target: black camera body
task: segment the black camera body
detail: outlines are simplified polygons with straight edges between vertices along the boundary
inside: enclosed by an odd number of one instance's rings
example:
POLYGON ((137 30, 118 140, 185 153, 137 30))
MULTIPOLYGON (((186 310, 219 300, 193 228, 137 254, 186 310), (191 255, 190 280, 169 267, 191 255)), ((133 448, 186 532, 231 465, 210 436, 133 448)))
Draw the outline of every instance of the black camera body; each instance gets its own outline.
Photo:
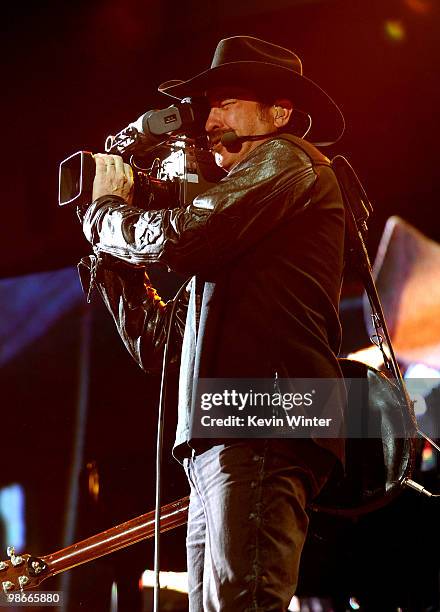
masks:
MULTIPOLYGON (((132 166, 134 179, 134 206, 147 209, 152 208, 170 208, 187 205, 200 193, 205 191, 224 176, 224 172, 216 166, 204 135, 204 127, 209 110, 206 99, 193 100, 188 98, 180 103, 158 111, 149 111, 116 135, 107 137, 105 147, 107 153, 121 155, 125 161, 132 166)), ((83 206, 91 203, 93 183, 95 172, 95 161, 92 153, 87 151, 78 151, 61 162, 59 168, 59 193, 58 200, 60 206, 71 205, 83 206)))

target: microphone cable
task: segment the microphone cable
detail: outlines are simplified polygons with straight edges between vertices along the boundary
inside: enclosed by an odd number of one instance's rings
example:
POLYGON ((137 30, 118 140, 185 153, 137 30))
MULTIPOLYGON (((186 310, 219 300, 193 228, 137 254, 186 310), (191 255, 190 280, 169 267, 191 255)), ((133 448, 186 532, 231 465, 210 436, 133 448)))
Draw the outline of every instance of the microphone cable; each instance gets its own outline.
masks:
POLYGON ((154 540, 154 585, 153 608, 154 612, 160 612, 160 531, 161 509, 161 470, 163 441, 164 419, 165 412, 167 372, 169 363, 169 347, 174 325, 176 311, 181 295, 185 289, 190 279, 186 279, 175 295, 171 309, 167 327, 162 366, 158 412, 156 447, 156 477, 155 500, 155 517, 154 540))

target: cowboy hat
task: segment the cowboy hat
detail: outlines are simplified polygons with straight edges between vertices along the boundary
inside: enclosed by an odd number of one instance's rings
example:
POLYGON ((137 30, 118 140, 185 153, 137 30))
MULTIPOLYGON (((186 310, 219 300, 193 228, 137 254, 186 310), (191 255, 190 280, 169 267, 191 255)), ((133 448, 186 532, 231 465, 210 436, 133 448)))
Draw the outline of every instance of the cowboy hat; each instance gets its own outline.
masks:
POLYGON ((219 41, 210 68, 185 81, 173 80, 161 84, 157 90, 162 93, 178 99, 200 95, 205 95, 207 90, 214 87, 235 85, 248 86, 255 91, 271 92, 273 97, 282 96, 291 99, 297 110, 310 116, 312 120, 312 128, 308 140, 321 146, 333 144, 342 136, 345 125, 342 113, 333 100, 316 84, 302 74, 302 64, 300 58, 292 51, 254 37, 246 36, 235 36, 219 41))

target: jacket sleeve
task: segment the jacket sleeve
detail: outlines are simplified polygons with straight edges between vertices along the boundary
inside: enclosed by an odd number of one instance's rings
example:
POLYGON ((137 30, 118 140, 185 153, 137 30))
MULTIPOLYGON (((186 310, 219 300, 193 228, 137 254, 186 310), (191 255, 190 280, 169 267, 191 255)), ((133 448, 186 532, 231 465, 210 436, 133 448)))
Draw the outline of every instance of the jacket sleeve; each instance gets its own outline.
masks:
POLYGON ((293 143, 280 139, 267 141, 252 151, 248 157, 216 185, 203 194, 196 197, 190 205, 184 208, 145 211, 126 205, 122 199, 114 196, 104 196, 95 201, 86 212, 83 222, 83 228, 86 238, 100 249, 128 262, 135 263, 161 262, 179 273, 191 275, 200 273, 208 275, 232 260, 279 224, 297 213, 308 204, 317 176, 309 156, 293 143))
MULTIPOLYGON (((128 351, 142 369, 148 372, 156 373, 160 372, 170 316, 174 301, 163 302, 152 285, 144 267, 129 265, 107 254, 98 252, 97 254, 84 257, 78 265, 78 269, 82 286, 85 293, 89 297, 91 290, 96 287, 113 318, 122 340, 128 351)), ((188 302, 188 292, 186 288, 176 304, 173 330, 171 335, 170 362, 175 364, 179 362, 188 302)))

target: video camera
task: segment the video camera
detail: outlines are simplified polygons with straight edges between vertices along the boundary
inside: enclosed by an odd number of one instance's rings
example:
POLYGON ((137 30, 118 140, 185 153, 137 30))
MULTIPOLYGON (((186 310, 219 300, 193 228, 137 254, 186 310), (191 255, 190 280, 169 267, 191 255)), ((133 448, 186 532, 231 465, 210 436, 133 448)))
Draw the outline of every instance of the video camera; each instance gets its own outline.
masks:
MULTIPOLYGON (((105 153, 118 154, 132 167, 134 179, 134 193, 133 204, 141 209, 185 206, 219 180, 224 174, 216 165, 207 144, 204 128, 209 112, 208 101, 204 98, 187 98, 162 110, 149 110, 114 136, 108 136, 105 143, 105 153)), ((59 168, 59 205, 63 206, 73 204, 79 206, 91 203, 93 182, 95 174, 95 162, 92 152, 80 151, 61 161, 59 168)))

